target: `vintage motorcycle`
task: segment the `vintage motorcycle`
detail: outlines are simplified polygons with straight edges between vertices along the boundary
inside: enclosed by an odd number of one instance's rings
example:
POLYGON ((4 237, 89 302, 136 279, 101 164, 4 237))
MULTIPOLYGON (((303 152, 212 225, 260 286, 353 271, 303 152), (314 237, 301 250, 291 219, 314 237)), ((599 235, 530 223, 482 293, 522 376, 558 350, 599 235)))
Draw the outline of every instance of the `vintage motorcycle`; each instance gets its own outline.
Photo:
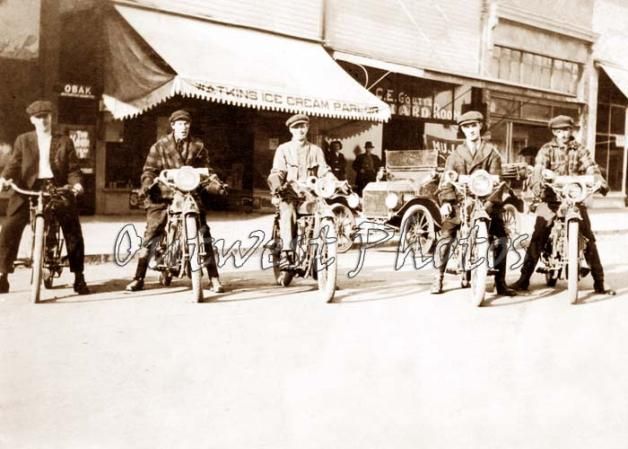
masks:
POLYGON ((201 224, 199 201, 197 191, 199 187, 209 185, 212 190, 218 191, 227 187, 214 174, 210 175, 208 168, 196 168, 189 166, 183 166, 179 168, 162 170, 149 190, 153 191, 160 184, 166 187, 168 192, 172 197, 169 201, 167 212, 167 223, 160 242, 155 249, 155 263, 153 269, 160 271, 160 283, 165 286, 169 286, 174 278, 190 277, 192 282, 193 300, 199 302, 203 300, 203 291, 201 285, 202 269, 205 265, 206 254, 203 236, 200 230, 201 224))
POLYGON ((22 189, 14 183, 10 181, 9 186, 15 191, 29 197, 30 219, 30 224, 32 232, 31 258, 20 262, 31 268, 31 289, 30 298, 32 302, 36 303, 40 301, 41 284, 43 279, 44 288, 48 289, 52 288, 54 278, 60 276, 67 263, 62 257, 64 242, 61 227, 55 216, 54 210, 59 204, 68 200, 67 195, 74 195, 70 186, 58 187, 52 186, 40 191, 34 191, 22 189))
POLYGON ((310 277, 317 281, 319 291, 323 299, 328 302, 333 300, 336 288, 337 270, 337 248, 336 225, 332 208, 327 204, 326 200, 335 194, 342 183, 332 178, 318 178, 311 176, 304 182, 289 181, 291 189, 299 195, 302 200, 297 209, 297 233, 294 250, 295 259, 288 268, 282 271, 280 267, 280 259, 283 241, 281 241, 278 202, 276 198, 274 200, 277 206, 272 229, 272 238, 267 247, 271 253, 273 272, 276 283, 285 287, 289 285, 295 276, 306 278, 310 277))
POLYGON ((466 288, 471 287, 471 303, 476 306, 481 306, 485 297, 488 274, 495 274, 495 270, 489 267, 489 249, 490 245, 488 231, 490 223, 490 216, 485 207, 487 201, 496 201, 502 196, 505 183, 500 181, 499 176, 490 174, 484 170, 478 170, 469 175, 459 175, 454 171, 446 171, 443 175, 443 182, 451 184, 462 198, 460 204, 460 227, 457 240, 454 244, 446 273, 461 275, 461 287, 466 288), (450 267, 453 263, 454 267, 450 267))
POLYGON ((542 265, 538 267, 537 271, 545 274, 546 284, 551 287, 555 286, 558 280, 568 280, 568 296, 571 303, 576 304, 578 300, 578 284, 584 259, 584 252, 588 240, 580 234, 579 229, 582 218, 579 207, 584 202, 601 187, 601 183, 595 181, 594 175, 568 176, 557 176, 552 170, 544 169, 542 173, 544 186, 551 189, 555 194, 559 204, 550 232, 550 236, 546 245, 541 254, 542 265))

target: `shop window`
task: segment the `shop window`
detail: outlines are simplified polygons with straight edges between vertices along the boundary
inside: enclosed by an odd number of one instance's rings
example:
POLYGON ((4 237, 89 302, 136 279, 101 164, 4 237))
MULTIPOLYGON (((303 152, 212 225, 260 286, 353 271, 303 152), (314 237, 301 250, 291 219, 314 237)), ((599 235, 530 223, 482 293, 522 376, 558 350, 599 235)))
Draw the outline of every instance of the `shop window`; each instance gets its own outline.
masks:
POLYGON ((519 102, 514 100, 498 98, 493 98, 491 101, 491 113, 497 115, 512 117, 519 116, 519 102))
POLYGON ((524 103, 521 108, 520 116, 528 120, 549 121, 551 118, 551 106, 531 103, 524 103))
POLYGON ((612 105, 610 108, 610 132, 613 134, 625 134, 625 127, 626 109, 624 106, 620 106, 612 105))
POLYGON ((568 61, 499 46, 493 48, 491 67, 491 75, 500 79, 523 84, 575 94, 580 77, 581 68, 579 64, 568 61))

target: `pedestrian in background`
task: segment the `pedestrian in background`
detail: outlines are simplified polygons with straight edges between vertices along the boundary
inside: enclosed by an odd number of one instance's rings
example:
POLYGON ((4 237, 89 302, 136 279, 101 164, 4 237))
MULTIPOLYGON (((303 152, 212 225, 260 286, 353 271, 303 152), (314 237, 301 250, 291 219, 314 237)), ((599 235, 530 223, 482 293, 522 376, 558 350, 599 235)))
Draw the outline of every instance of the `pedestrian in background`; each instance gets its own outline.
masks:
POLYGON ((327 163, 338 180, 346 180, 346 160, 344 156, 341 152, 342 147, 342 143, 338 140, 333 140, 330 144, 329 150, 325 154, 325 158, 327 163))
POLYGON ((352 165, 353 168, 356 173, 356 188, 359 195, 362 196, 363 190, 367 184, 376 180, 377 173, 382 164, 380 158, 372 152, 374 148, 372 142, 368 141, 365 144, 365 153, 358 155, 352 165))

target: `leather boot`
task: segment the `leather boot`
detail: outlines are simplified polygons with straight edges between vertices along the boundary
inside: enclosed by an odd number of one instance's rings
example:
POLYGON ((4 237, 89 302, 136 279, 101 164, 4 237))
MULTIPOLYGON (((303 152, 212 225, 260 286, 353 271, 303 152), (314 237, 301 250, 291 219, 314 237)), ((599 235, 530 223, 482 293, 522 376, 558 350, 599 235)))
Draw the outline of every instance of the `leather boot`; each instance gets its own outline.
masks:
POLYGON ((610 295, 612 296, 616 295, 616 291, 613 289, 609 287, 604 285, 604 279, 602 279, 598 278, 594 280, 594 289, 595 293, 602 294, 610 295))
POLYGON ((431 286, 430 293, 433 294, 439 294, 443 293, 443 284, 444 274, 439 271, 434 277, 433 282, 431 286))
POLYGON ((140 257, 138 260, 138 264, 136 269, 136 273, 132 281, 124 288, 128 291, 138 291, 144 289, 144 280, 148 267, 149 260, 148 257, 140 257))
POLYGON ((505 280, 507 265, 506 261, 507 247, 501 244, 496 244, 493 249, 493 256, 495 268, 497 271, 495 275, 495 289, 497 294, 503 296, 516 296, 516 291, 507 286, 505 280))
POLYGON ((213 292, 218 293, 223 293, 226 291, 225 290, 218 277, 210 277, 210 287, 213 292))
POLYGON ((90 291, 86 283, 82 272, 78 272, 76 273, 75 274, 75 280, 73 286, 73 290, 80 295, 86 295, 90 293, 90 291))
POLYGON ((0 273, 0 294, 9 292, 10 286, 8 280, 8 275, 5 273, 0 273))

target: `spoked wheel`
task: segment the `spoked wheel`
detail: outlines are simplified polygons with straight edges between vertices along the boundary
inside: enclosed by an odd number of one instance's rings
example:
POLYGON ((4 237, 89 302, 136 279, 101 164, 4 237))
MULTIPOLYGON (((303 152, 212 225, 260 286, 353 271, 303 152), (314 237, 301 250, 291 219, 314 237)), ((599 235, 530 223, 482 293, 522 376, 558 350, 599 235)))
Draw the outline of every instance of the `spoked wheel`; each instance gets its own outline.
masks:
POLYGON ((519 219, 518 212, 515 206, 511 204, 504 204, 503 209, 502 216, 506 231, 511 241, 515 239, 519 234, 519 219))
POLYGON ((568 222, 567 236, 568 242, 568 268, 567 266, 568 293, 569 299, 571 304, 576 304, 578 300, 579 261, 579 220, 573 219, 568 222))
POLYGON ((350 250, 353 244, 352 235, 356 224, 354 215, 348 207, 339 203, 337 203, 332 205, 332 211, 335 217, 338 253, 344 253, 350 250))
POLYGON ((35 218, 35 222, 33 246, 32 268, 31 291, 31 301, 35 303, 39 302, 40 296, 40 291, 42 279, 43 265, 44 232, 44 219, 43 215, 37 215, 35 218))
POLYGON ((471 273, 471 296, 473 305, 477 306, 481 306, 485 296, 486 288, 486 284, 488 273, 488 264, 487 257, 489 246, 487 221, 481 220, 477 220, 474 227, 475 231, 475 235, 473 239, 472 248, 472 256, 473 263, 471 273), (481 264, 476 262, 481 260, 481 264))
POLYGON ((54 272, 48 268, 44 268, 43 271, 43 279, 44 287, 47 289, 51 289, 53 286, 54 272))
POLYGON ((192 283, 193 300, 200 303, 203 299, 203 292, 201 284, 202 272, 202 266, 200 254, 202 250, 200 246, 201 242, 199 235, 197 223, 198 217, 194 214, 189 214, 185 217, 186 237, 187 253, 189 257, 189 263, 190 275, 192 283))
POLYGON ((429 210, 424 205, 413 205, 404 214, 402 220, 400 230, 400 238, 401 248, 412 248, 416 254, 424 255, 429 254, 433 247, 436 239, 435 227, 434 220, 429 210))
POLYGON ((322 218, 317 235, 317 240, 315 262, 316 277, 318 284, 318 288, 321 294, 323 300, 327 302, 331 301, 335 295, 338 265, 337 264, 337 252, 336 227, 333 220, 329 218, 322 218))

